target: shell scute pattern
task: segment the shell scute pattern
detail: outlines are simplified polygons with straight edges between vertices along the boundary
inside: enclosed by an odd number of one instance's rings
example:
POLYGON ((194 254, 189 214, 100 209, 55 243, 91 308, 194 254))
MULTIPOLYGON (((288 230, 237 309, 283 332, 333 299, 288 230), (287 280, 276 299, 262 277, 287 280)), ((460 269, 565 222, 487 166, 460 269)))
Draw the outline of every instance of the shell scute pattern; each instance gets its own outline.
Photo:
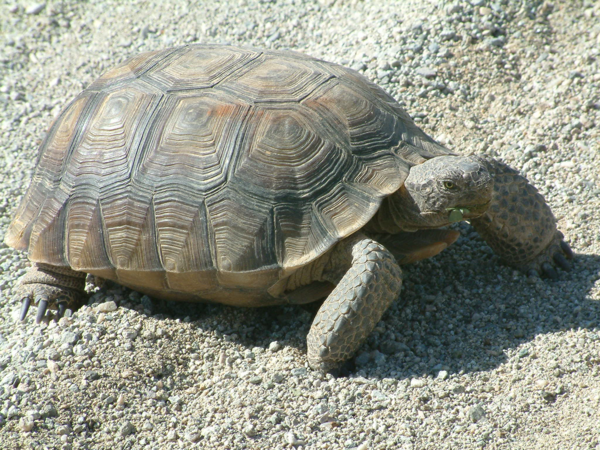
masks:
POLYGON ((183 292, 217 292, 220 286, 273 283, 280 276, 314 260, 343 238, 361 228, 377 210, 382 199, 402 186, 410 164, 394 150, 411 135, 381 92, 375 95, 370 83, 349 69, 287 52, 275 52, 226 47, 196 45, 141 55, 110 71, 85 90, 58 119, 42 148, 42 157, 26 199, 9 232, 10 244, 29 251, 32 260, 99 274, 129 286, 147 282, 149 289, 183 292))

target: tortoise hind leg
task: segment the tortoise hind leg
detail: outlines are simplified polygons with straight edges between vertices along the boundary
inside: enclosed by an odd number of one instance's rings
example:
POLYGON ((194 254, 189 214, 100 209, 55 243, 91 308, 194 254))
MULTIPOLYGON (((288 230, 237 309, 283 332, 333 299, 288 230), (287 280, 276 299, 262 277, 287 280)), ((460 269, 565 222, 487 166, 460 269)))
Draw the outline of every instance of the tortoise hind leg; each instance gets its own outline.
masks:
POLYGON ((70 268, 37 263, 34 263, 21 280, 17 293, 22 302, 20 321, 24 320, 32 303, 38 307, 36 318, 36 323, 40 323, 43 319, 48 308, 58 310, 58 318, 62 317, 67 309, 75 309, 80 306, 85 294, 84 290, 86 273, 74 271, 70 268))
POLYGON ((331 270, 324 270, 323 277, 338 284, 321 306, 313 322, 307 338, 309 363, 313 368, 326 372, 334 371, 344 362, 354 355, 390 305, 399 295, 401 284, 401 271, 392 254, 376 241, 359 234, 340 242, 332 252, 328 266, 331 270))

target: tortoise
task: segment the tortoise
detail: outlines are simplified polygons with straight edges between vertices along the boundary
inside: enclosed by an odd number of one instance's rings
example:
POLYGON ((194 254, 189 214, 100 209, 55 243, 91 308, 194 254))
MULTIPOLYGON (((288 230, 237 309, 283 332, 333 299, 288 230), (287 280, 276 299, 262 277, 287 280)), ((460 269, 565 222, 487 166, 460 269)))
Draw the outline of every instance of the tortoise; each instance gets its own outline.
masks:
POLYGON ((500 161, 476 155, 458 156, 425 134, 391 96, 353 70, 294 52, 199 44, 140 54, 104 74, 76 97, 58 116, 43 141, 33 178, 6 234, 5 242, 15 249, 26 250, 33 265, 23 277, 17 293, 22 302, 21 321, 32 303, 38 306, 37 323, 46 318, 47 308, 58 310, 58 318, 83 302, 85 274, 93 274, 155 297, 188 302, 206 301, 246 307, 306 303, 323 299, 306 338, 309 365, 323 371, 334 371, 351 358, 401 291, 401 265, 438 254, 459 237, 456 230, 442 228, 454 222, 467 219, 504 262, 531 275, 557 276, 556 266, 568 270, 573 255, 543 197, 523 176, 500 161))

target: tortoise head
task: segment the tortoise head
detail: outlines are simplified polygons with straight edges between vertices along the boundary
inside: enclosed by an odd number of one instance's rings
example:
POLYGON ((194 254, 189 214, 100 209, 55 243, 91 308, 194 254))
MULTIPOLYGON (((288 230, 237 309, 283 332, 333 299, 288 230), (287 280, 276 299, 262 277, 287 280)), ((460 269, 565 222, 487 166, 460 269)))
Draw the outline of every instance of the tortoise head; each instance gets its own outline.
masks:
POLYGON ((493 185, 493 179, 487 168, 474 157, 449 155, 436 157, 418 165, 412 167, 403 187, 394 196, 395 210, 403 213, 397 218, 400 226, 405 229, 437 228, 457 221, 478 217, 486 211, 492 199, 493 185))

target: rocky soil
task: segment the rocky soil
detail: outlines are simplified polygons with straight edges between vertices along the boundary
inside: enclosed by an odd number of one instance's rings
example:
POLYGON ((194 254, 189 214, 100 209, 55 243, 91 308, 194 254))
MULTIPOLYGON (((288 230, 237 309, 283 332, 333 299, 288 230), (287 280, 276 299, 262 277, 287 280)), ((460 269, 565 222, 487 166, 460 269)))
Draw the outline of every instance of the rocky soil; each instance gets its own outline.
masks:
POLYGON ((26 256, 0 244, 0 443, 2 449, 177 449, 181 448, 252 449, 600 449, 600 3, 591 1, 462 1, 458 2, 246 0, 219 2, 155 0, 26 3, 22 0, 0 4, 0 241, 30 178, 38 146, 53 117, 75 95, 108 68, 141 51, 194 42, 224 42, 280 49, 289 48, 355 68, 393 94, 428 133, 458 152, 485 153, 502 159, 525 173, 547 198, 576 257, 571 273, 561 272, 559 281, 532 279, 503 265, 467 223, 458 226, 463 235, 453 247, 434 259, 406 267, 403 291, 359 353, 353 374, 339 379, 313 372, 306 364, 305 339, 312 317, 304 309, 289 307, 245 310, 219 306, 188 306, 154 300, 115 285, 93 288, 88 304, 71 317, 35 325, 32 313, 23 324, 16 320, 20 306, 14 296, 16 282, 28 266, 26 256))

